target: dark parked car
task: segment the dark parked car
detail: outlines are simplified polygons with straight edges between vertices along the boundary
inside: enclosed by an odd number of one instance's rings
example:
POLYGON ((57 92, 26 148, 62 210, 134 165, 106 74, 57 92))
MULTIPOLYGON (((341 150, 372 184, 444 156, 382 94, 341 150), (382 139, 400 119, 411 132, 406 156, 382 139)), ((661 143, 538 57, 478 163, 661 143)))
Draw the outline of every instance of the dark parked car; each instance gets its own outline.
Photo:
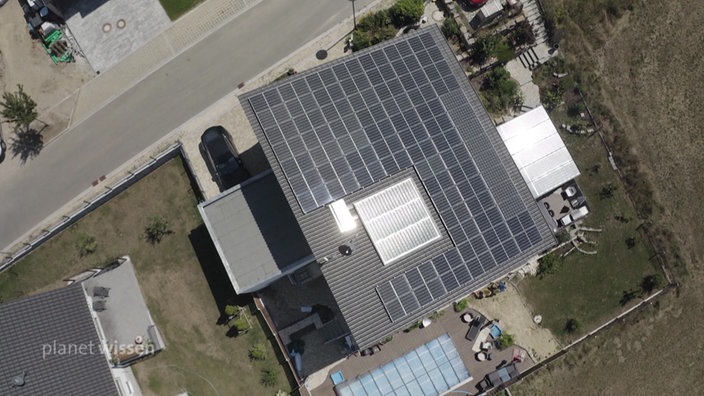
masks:
POLYGON ((228 189, 243 182, 250 176, 248 172, 242 164, 226 130, 221 126, 215 126, 207 129, 201 137, 201 147, 205 153, 205 157, 208 161, 208 165, 221 191, 228 189))

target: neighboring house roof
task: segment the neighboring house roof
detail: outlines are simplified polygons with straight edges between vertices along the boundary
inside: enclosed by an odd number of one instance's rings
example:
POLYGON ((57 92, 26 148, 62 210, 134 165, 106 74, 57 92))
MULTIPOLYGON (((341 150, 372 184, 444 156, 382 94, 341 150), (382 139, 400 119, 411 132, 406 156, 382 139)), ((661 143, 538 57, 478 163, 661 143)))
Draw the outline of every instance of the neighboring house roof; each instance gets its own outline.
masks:
POLYGON ((271 170, 251 178, 238 186, 224 192, 212 199, 197 205, 236 292, 243 293, 255 291, 267 285, 274 280, 314 260, 311 251, 275 177, 271 170))
POLYGON ((489 117, 437 26, 394 39, 245 94, 240 99, 264 152, 314 254, 359 348, 364 348, 409 325, 421 315, 444 306, 525 263, 528 258, 552 246, 556 241, 489 117), (390 218, 389 229, 367 233, 379 214, 400 204, 403 195, 390 194, 378 203, 381 212, 357 210, 357 228, 344 234, 336 219, 355 217, 355 209, 362 200, 411 179, 418 190, 404 199, 423 204, 441 236, 437 238, 431 227, 423 227, 425 247, 398 255, 392 252, 384 265, 370 238, 402 236, 417 221, 427 222, 426 210, 408 210, 390 218), (328 205, 342 199, 350 215, 338 216, 328 205))
POLYGON ((0 305, 0 395, 118 395, 117 389, 101 346, 82 286, 77 284, 0 305), (13 377, 24 374, 24 386, 13 386, 13 377))
POLYGON ((497 129, 514 161, 530 190, 534 198, 545 195, 566 182, 579 176, 580 172, 563 142, 545 109, 540 106, 497 127, 497 129))

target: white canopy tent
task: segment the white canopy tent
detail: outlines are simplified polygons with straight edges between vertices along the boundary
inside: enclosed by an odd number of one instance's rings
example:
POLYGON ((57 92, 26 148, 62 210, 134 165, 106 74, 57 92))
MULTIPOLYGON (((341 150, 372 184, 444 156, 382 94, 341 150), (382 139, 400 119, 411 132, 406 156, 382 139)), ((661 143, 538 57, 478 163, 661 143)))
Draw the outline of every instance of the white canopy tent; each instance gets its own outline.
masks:
POLYGON ((580 174, 578 169, 547 113, 543 107, 540 106, 516 118, 497 127, 499 133, 531 192, 534 198, 545 195, 564 183, 574 178, 580 174))

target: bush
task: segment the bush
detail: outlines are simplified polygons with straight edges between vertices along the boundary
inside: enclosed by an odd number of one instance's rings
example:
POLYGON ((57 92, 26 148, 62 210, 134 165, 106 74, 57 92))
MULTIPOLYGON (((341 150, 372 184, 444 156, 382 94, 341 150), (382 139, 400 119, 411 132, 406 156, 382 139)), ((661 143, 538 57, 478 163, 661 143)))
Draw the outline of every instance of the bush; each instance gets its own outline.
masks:
POLYGON ((512 107, 518 107, 522 104, 523 100, 516 82, 511 79, 509 72, 502 67, 497 67, 487 74, 480 89, 487 108, 490 112, 497 113, 502 113, 512 107))
POLYGON ((609 183, 601 189, 599 193, 600 199, 608 199, 613 197, 615 189, 616 190, 617 189, 613 184, 609 183))
POLYGON ((388 10, 381 10, 381 11, 367 15, 361 19, 352 35, 352 50, 355 51, 363 49, 389 39, 395 37, 396 33, 396 28, 392 25, 388 10))
POLYGON ((538 260, 538 264, 537 275, 542 278, 545 275, 554 273, 557 269, 559 263, 557 255, 553 251, 538 260))
POLYGON ((261 370, 261 383, 266 386, 271 387, 275 386, 278 381, 278 373, 273 367, 267 367, 261 370))
POLYGON ((250 347, 249 352, 249 358, 252 360, 262 361, 266 359, 267 357, 267 353, 266 346, 261 343, 257 343, 250 347))
POLYGON ((453 307, 454 311, 459 313, 460 312, 464 311, 467 307, 468 306, 468 302, 467 299, 464 298, 460 300, 453 303, 453 307))
POLYGON ((424 0, 397 0, 395 4, 389 9, 389 13, 393 21, 394 25, 398 28, 409 25, 418 23, 420 20, 424 12, 424 0))
POLYGON ((566 321, 565 326, 565 331, 570 334, 574 334, 574 333, 578 332, 581 327, 581 323, 576 319, 575 318, 571 318, 566 321))
POLYGON ((562 101, 562 94, 554 90, 540 89, 541 97, 541 102, 545 108, 549 111, 554 110, 558 106, 559 106, 562 101))
POLYGON ((81 234, 78 238, 76 245, 77 248, 81 257, 94 253, 97 249, 97 243, 94 237, 87 234, 81 234))
POLYGON ((569 232, 565 229, 561 229, 555 234, 556 240, 557 238, 558 243, 562 243, 566 242, 570 240, 570 236, 569 232))
POLYGON ((506 332, 504 332, 497 338, 496 343, 497 348, 502 350, 510 347, 514 345, 514 336, 506 332))
POLYGON ((168 223, 163 217, 159 216, 154 217, 150 218, 149 222, 145 229, 146 238, 149 242, 153 244, 158 243, 162 240, 162 238, 170 232, 168 228, 168 223))
POLYGON ((509 34, 509 38, 514 46, 531 45, 535 43, 535 37, 531 26, 527 19, 523 21, 518 23, 517 23, 514 28, 509 34))
POLYGON ((661 288, 664 282, 660 274, 656 273, 656 274, 647 275, 643 279, 641 283, 641 288, 644 294, 650 295, 654 290, 661 288))
POLYGON ((449 17, 444 20, 441 29, 446 38, 449 38, 459 36, 461 33, 460 27, 454 18, 449 17))
POLYGON ((240 314, 239 316, 231 320, 230 320, 229 324, 231 328, 235 329, 238 333, 248 331, 250 328, 249 322, 247 320, 244 314, 240 314))
POLYGON ((472 60, 478 64, 482 64, 486 62, 489 58, 493 56, 502 39, 500 35, 487 35, 485 36, 480 36, 477 40, 473 45, 472 50, 472 60))

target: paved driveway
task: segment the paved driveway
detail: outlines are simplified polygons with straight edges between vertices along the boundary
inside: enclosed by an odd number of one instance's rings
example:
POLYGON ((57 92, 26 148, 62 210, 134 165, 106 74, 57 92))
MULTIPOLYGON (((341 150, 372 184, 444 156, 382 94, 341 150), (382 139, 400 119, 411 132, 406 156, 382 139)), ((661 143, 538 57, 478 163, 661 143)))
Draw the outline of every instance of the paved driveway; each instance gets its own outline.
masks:
POLYGON ((168 27, 171 22, 158 0, 84 0, 76 2, 70 2, 63 13, 67 24, 95 72, 103 72, 118 63, 126 56, 145 44, 168 27))
MULTIPOLYGON (((4 164, 0 179, 0 246, 8 246, 25 234, 37 224, 89 188, 92 181, 111 172, 202 110, 231 91, 241 82, 248 80, 352 14, 349 0, 302 0, 290 1, 264 0, 170 62, 166 64, 134 87, 128 90, 105 107, 72 128, 45 148, 37 158, 22 166, 16 163, 4 164)), ((372 0, 356 0, 358 11, 372 0)))

